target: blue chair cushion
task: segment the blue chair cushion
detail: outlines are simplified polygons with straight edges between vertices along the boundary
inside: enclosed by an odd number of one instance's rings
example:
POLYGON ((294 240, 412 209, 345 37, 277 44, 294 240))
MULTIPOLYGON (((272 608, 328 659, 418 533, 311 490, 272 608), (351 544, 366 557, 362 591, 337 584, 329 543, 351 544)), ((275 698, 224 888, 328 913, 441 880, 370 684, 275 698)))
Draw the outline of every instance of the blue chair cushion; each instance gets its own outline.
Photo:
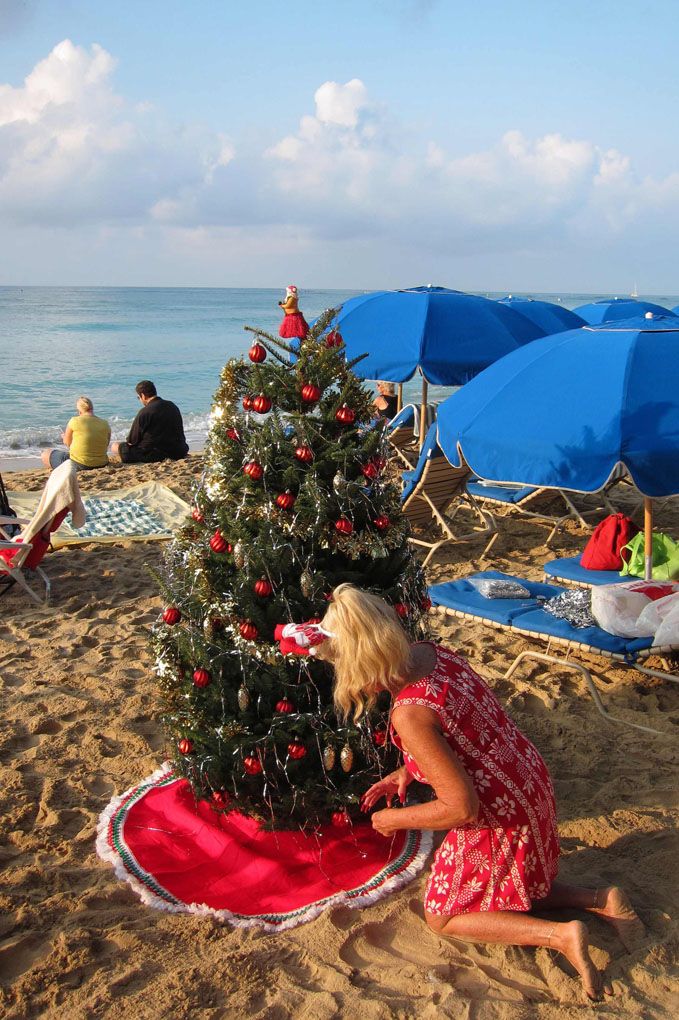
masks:
POLYGON ((483 596, 465 579, 429 586, 428 592, 434 606, 441 605, 454 610, 491 620, 505 626, 514 626, 535 634, 557 637, 607 652, 626 656, 633 660, 637 657, 637 653, 652 646, 652 637, 631 639, 617 637, 598 627, 577 628, 545 611, 537 601, 538 597, 550 598, 567 590, 556 586, 533 581, 496 571, 485 571, 471 575, 474 579, 493 578, 515 581, 525 586, 531 593, 531 599, 489 599, 483 596))
POLYGON ((608 571, 592 570, 582 567, 580 562, 582 553, 575 556, 559 558, 548 562, 544 566, 544 572, 549 576, 587 584, 594 586, 619 583, 631 580, 632 579, 615 571, 608 571))
POLYGON ((532 486, 526 486, 514 488, 507 486, 487 485, 477 481, 472 481, 467 484, 467 491, 476 497, 480 499, 486 498, 507 504, 519 504, 527 497, 535 492, 536 488, 532 486))

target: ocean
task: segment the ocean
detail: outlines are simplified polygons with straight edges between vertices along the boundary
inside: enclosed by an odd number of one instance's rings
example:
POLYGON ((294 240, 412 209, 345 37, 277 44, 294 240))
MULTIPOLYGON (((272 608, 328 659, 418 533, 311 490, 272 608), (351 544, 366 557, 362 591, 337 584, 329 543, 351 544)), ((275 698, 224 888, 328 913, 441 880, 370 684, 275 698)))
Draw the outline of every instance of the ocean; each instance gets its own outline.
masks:
MULTIPOLYGON (((244 355, 253 339, 242 327, 252 325, 276 334, 281 315, 277 302, 284 297, 284 289, 49 287, 1 287, 0 292, 0 335, 4 354, 0 403, 0 471, 37 466, 40 449, 57 445, 79 394, 92 398, 96 413, 110 421, 114 439, 124 439, 138 407, 133 385, 142 378, 153 379, 161 395, 179 404, 192 450, 201 448, 207 431, 209 411, 221 368, 230 357, 244 355)), ((357 291, 305 290, 300 293, 300 306, 309 322, 326 308, 338 306, 357 291)), ((605 295, 565 294, 533 295, 572 308, 605 295)), ((418 378, 404 386, 405 396, 418 400, 420 389, 418 378)), ((679 296, 647 297, 670 309, 679 303, 679 296)), ((431 399, 440 399, 451 391, 432 386, 431 399)), ((502 298, 502 294, 480 292, 485 296, 502 298)))

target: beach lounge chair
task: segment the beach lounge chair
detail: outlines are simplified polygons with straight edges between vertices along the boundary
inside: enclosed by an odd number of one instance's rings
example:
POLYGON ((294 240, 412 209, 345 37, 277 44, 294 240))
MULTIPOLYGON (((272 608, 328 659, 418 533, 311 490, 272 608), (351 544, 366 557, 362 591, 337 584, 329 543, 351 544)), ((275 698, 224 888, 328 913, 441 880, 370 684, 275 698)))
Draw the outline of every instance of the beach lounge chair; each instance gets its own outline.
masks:
POLYGON ((48 602, 51 592, 50 581, 40 565, 50 545, 50 536, 59 526, 70 511, 76 528, 85 524, 85 513, 78 485, 75 465, 67 460, 51 473, 45 486, 37 509, 30 521, 7 517, 0 517, 0 593, 6 592, 13 584, 18 584, 37 602, 48 602), (24 573, 33 570, 45 585, 44 599, 29 585, 24 573), (23 526, 20 534, 14 537, 4 528, 17 523, 23 526))
POLYGON ((407 468, 411 468, 416 464, 418 457, 418 438, 419 410, 412 404, 407 404, 387 423, 385 432, 390 448, 395 455, 407 468))
POLYGON ((415 469, 401 473, 404 486, 401 496, 402 510, 413 528, 436 528, 444 536, 436 541, 412 536, 410 542, 429 550, 423 562, 424 567, 440 547, 486 536, 490 537, 482 555, 486 555, 497 535, 497 529, 492 515, 483 511, 466 491, 465 484, 469 474, 468 466, 452 467, 437 444, 436 424, 432 424, 428 431, 415 469), (472 530, 463 534, 455 534, 450 527, 459 511, 465 507, 469 509, 478 523, 472 530), (455 500, 457 504, 452 513, 447 512, 455 500))
POLYGON ((574 520, 589 531, 592 526, 585 518, 599 515, 603 511, 614 514, 615 510, 604 490, 600 493, 601 507, 583 510, 579 510, 568 493, 564 490, 541 487, 521 486, 483 481, 473 476, 467 485, 467 491, 478 500, 482 509, 492 508, 493 512, 503 511, 507 514, 514 512, 523 516, 551 525, 552 529, 546 541, 548 547, 567 521, 574 520), (545 501, 551 496, 558 498, 565 506, 565 514, 551 513, 535 508, 540 500, 545 501))
POLYGON ((598 627, 577 628, 547 612, 541 605, 544 600, 560 594, 564 589, 553 585, 531 581, 494 571, 486 571, 472 575, 473 578, 494 578, 518 582, 530 591, 530 597, 521 599, 490 599, 483 596, 465 579, 429 586, 429 594, 433 605, 442 613, 525 636, 546 644, 546 652, 522 651, 516 657, 505 674, 505 679, 510 678, 524 658, 550 663, 577 671, 583 677, 598 710, 605 718, 648 732, 657 733, 661 731, 613 716, 605 709, 590 670, 583 663, 572 661, 571 656, 586 655, 606 658, 619 666, 637 670, 643 674, 679 683, 679 676, 670 672, 666 660, 662 671, 641 664, 652 655, 663 659, 679 650, 679 646, 653 646, 651 638, 627 639, 615 636, 598 627), (560 657, 549 653, 554 645, 563 647, 565 651, 560 657))
POLYGON ((592 570, 581 566, 582 552, 574 556, 555 559, 545 563, 543 568, 545 580, 551 580, 582 588, 633 581, 634 577, 624 575, 617 571, 599 570, 592 570))

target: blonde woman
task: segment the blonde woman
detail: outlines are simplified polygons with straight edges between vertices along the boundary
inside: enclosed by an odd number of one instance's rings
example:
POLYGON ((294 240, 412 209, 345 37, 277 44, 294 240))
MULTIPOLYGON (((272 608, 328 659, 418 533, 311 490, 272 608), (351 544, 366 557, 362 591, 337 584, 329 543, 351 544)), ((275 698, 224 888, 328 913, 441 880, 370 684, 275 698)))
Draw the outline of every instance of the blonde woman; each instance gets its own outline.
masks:
POLYGON ((75 465, 77 470, 87 470, 108 465, 107 449, 110 441, 111 431, 107 421, 94 415, 93 401, 85 396, 80 396, 76 402, 77 415, 70 419, 62 435, 62 440, 68 450, 51 449, 42 451, 41 458, 44 465, 52 470, 65 461, 70 459, 75 465))
POLYGON ((387 837, 400 828, 448 831, 435 856, 425 893, 425 919, 436 934, 468 941, 549 947, 562 952, 579 973, 586 995, 594 1000, 611 991, 609 983, 596 968, 588 952, 588 929, 582 921, 553 922, 534 916, 531 911, 575 908, 597 914, 614 926, 623 942, 631 943, 644 929, 622 890, 613 886, 589 890, 557 882, 559 847, 553 789, 548 770, 540 754, 507 715, 491 690, 459 654, 431 642, 410 643, 393 609, 378 597, 344 583, 335 589, 312 653, 332 664, 335 672, 334 698, 339 714, 357 719, 386 688, 392 695, 391 738, 403 754, 405 765, 368 789, 362 800, 363 810, 370 810, 384 796, 387 807, 372 814, 372 827, 387 837), (405 804, 407 785, 414 779, 432 786, 433 798, 428 803, 391 808, 394 798, 405 804))
POLYGON ((398 403, 395 384, 387 381, 377 381, 377 395, 374 400, 373 404, 376 410, 376 417, 385 419, 389 421, 396 415, 398 403))

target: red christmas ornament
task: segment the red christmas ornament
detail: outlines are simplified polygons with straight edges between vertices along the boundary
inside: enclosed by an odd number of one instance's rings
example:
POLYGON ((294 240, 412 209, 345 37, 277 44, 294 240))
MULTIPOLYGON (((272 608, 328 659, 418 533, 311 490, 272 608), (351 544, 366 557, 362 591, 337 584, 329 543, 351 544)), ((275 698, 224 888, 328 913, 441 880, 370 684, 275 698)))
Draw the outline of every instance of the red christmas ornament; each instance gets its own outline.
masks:
POLYGON ((339 828, 346 828, 350 827, 351 823, 348 813, 344 810, 338 810, 333 812, 331 818, 332 825, 339 828))
POLYGON ((356 418, 356 412, 345 403, 337 411, 335 415, 336 420, 344 424, 353 424, 356 418))
POLYGON ((308 383, 301 388, 301 395, 303 402, 311 404, 316 402, 320 399, 322 392, 320 388, 314 384, 308 383))
POLYGON ((240 442, 240 435, 235 428, 229 428, 226 434, 229 439, 236 442, 240 442))
POLYGON ((247 620, 240 623, 239 630, 240 634, 243 639, 253 641, 257 639, 258 635, 257 628, 251 621, 247 620))
POLYGON ((162 620, 169 626, 176 625, 181 619, 181 612, 175 607, 167 607, 163 613, 162 620))
POLYGON ((193 742, 187 738, 182 738, 178 743, 178 749, 181 754, 186 755, 193 753, 194 747, 193 742))
POLYGON ((361 469, 362 473, 368 480, 372 480, 376 478, 379 473, 378 469, 375 464, 371 461, 364 465, 361 469))
POLYGON ((254 590, 255 594, 262 598, 268 597, 273 593, 273 588, 271 584, 267 579, 263 577, 256 582, 254 586, 254 590))
POLYGON ((287 492, 279 494, 276 498, 276 503, 282 510, 289 510, 293 508, 295 501, 295 496, 288 490, 285 491, 287 492))
POLYGON ((295 707, 292 701, 285 697, 277 702, 275 708, 275 712, 282 714, 289 714, 294 712, 295 707))
POLYGON ((300 760, 307 755, 307 750, 304 744, 296 737, 294 741, 288 745, 288 755, 294 760, 300 760))
POLYGON ((201 688, 207 687, 211 681, 211 674, 203 668, 197 668, 193 674, 193 682, 196 687, 201 688))
POLYGON ((354 529, 352 523, 349 519, 345 517, 340 517, 335 523, 335 528, 339 533, 348 535, 352 533, 354 529))
POLYGON ((374 519, 374 524, 377 529, 381 531, 385 531, 389 528, 390 524, 390 519, 387 515, 383 514, 374 519))
POLYGON ((263 475, 263 469, 262 465, 255 461, 250 461, 245 464, 243 468, 244 473, 254 480, 260 480, 263 475))
POLYGON ((242 404, 243 410, 247 412, 252 410, 253 404, 253 398, 249 395, 245 395, 242 400, 242 404))
POLYGON ((216 553, 221 554, 229 551, 229 544, 219 530, 216 530, 212 536, 209 543, 211 549, 216 553))
POLYGON ((426 595, 422 600, 420 604, 423 611, 428 611, 432 606, 432 600, 426 595))
POLYGON ((266 358, 266 350, 263 345, 257 342, 252 345, 248 352, 249 359, 256 364, 263 362, 266 358))
POLYGON ((310 447, 304 445, 296 447, 294 455, 300 461, 304 463, 309 463, 313 460, 314 454, 310 447))
POLYGON ((401 618, 406 618, 409 614, 409 610, 408 606, 401 602, 394 604, 394 609, 401 618))
POLYGON ((327 347, 329 348, 341 346, 343 342, 343 339, 339 331, 333 330, 327 334, 325 341, 327 347))
POLYGON ((384 746, 386 742, 387 736, 387 732, 385 728, 382 727, 375 730, 373 734, 373 740, 376 746, 384 746))
POLYGON ((254 398, 252 402, 252 407, 255 412, 259 414, 264 414, 271 410, 272 402, 270 398, 264 394, 260 394, 254 398))
POLYGON ((191 515, 194 521, 201 523, 204 521, 204 517, 202 513, 199 508, 195 507, 192 511, 191 515))
POLYGON ((214 790, 212 793, 212 799, 213 803, 216 807, 223 808, 227 807, 230 802, 230 795, 224 790, 214 790))
POLYGON ((245 758, 243 763, 245 771, 248 775, 257 775, 262 773, 263 767, 260 759, 252 753, 245 758))

